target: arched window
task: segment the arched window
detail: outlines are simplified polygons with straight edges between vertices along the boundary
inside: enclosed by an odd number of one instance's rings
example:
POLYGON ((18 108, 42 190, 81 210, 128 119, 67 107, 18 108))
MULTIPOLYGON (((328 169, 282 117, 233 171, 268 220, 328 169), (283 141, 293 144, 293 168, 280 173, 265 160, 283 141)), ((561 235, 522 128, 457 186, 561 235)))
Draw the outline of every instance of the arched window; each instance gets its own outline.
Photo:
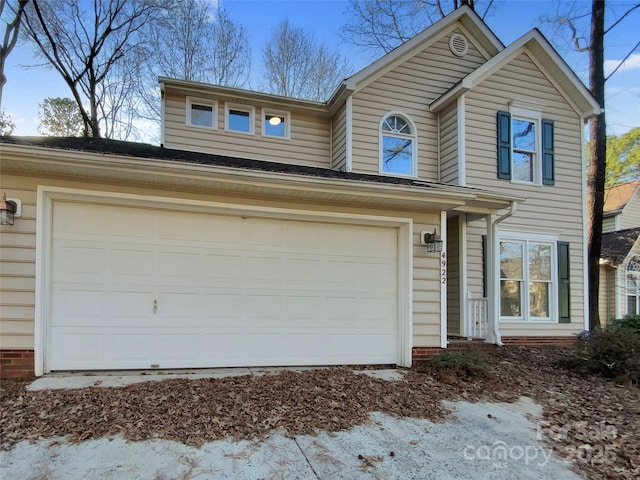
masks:
POLYGON ((627 314, 631 314, 640 315, 640 256, 634 255, 629 261, 626 267, 627 273, 627 283, 626 287, 627 301, 627 314))
POLYGON ((386 116, 382 121, 380 127, 380 173, 405 176, 417 176, 417 150, 415 129, 411 121, 406 117, 400 114, 392 113, 386 116))

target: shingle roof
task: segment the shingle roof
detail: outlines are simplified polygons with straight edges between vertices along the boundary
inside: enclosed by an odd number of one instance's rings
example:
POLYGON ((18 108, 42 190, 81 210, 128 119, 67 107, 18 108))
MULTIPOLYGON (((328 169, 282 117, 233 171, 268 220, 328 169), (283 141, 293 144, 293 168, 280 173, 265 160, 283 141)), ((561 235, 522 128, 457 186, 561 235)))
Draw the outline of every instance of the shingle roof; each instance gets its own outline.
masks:
POLYGON ((626 258, 640 236, 640 226, 628 229, 605 233, 602 236, 602 242, 601 259, 608 263, 615 265, 621 264, 626 258))
POLYGON ((633 181, 621 184, 608 188, 605 192, 605 197, 604 212, 609 212, 621 210, 625 207, 640 186, 640 180, 635 180, 633 181))
POLYGON ((314 167, 260 160, 248 159, 173 149, 147 144, 101 138, 85 137, 21 137, 0 136, 0 143, 98 153, 109 155, 119 155, 139 158, 198 164, 266 172, 289 174, 387 184, 414 186, 427 189, 431 189, 487 193, 487 191, 470 187, 462 187, 414 179, 368 174, 342 172, 327 168, 314 167))

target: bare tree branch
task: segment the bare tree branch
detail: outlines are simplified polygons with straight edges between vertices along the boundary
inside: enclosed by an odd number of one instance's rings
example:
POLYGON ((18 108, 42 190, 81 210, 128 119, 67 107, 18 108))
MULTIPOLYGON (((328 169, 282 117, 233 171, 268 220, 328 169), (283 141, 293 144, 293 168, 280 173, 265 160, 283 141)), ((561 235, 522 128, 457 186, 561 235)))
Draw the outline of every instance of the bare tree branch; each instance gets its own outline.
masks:
POLYGON ((5 73, 5 63, 6 59, 13 49, 17 41, 21 22, 21 18, 28 0, 19 0, 18 3, 17 9, 9 5, 6 0, 0 0, 0 18, 7 7, 14 15, 13 19, 5 25, 5 30, 2 45, 0 45, 0 110, 2 103, 2 96, 3 88, 7 81, 5 73))
MULTIPOLYGON (((138 34, 142 27, 153 20, 165 0, 132 1, 128 0, 94 0, 90 2, 79 2, 75 0, 33 0, 25 10, 23 21, 26 32, 36 47, 37 54, 48 62, 61 76, 70 89, 82 115, 85 135, 100 137, 105 130, 112 136, 116 131, 127 132, 111 124, 119 119, 119 112, 123 113, 126 100, 112 97, 116 94, 129 95, 130 89, 123 83, 136 81, 131 75, 126 75, 120 64, 126 57, 134 55, 145 39, 138 34), (105 88, 108 82, 121 88, 115 89, 105 88), (115 78, 116 73, 123 77, 115 78)), ((127 116, 123 121, 130 121, 127 116)))
POLYGON ((347 67, 345 62, 338 53, 330 53, 326 47, 318 44, 314 39, 300 28, 293 27, 288 20, 284 20, 275 29, 270 40, 263 48, 263 61, 265 66, 264 81, 264 89, 270 92, 285 96, 322 101, 326 100, 346 75, 347 67))

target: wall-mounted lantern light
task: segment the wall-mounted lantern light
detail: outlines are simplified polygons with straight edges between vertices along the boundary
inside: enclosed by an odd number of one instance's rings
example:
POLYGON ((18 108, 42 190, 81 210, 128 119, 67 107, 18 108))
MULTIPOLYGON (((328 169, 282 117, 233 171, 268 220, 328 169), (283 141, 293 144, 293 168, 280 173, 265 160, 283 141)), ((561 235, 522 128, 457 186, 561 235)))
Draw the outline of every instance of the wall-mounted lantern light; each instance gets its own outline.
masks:
POLYGON ((17 209, 17 203, 14 201, 6 199, 6 194, 3 194, 2 200, 0 202, 0 225, 14 225, 14 217, 16 213, 17 209))
POLYGON ((443 246, 443 242, 440 236, 436 232, 435 227, 433 233, 425 231, 421 232, 421 244, 425 246, 428 253, 435 252, 442 252, 443 246))

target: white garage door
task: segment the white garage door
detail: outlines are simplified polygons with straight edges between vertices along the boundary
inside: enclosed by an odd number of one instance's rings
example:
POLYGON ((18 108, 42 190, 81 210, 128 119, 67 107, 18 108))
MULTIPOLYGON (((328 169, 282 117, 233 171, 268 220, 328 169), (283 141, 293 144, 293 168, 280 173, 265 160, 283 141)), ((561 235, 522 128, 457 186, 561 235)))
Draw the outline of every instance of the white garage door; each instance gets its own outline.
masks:
POLYGON ((397 282, 397 232, 395 228, 169 211, 95 204, 55 202, 53 218, 51 313, 47 336, 48 370, 174 368, 192 367, 396 363, 398 359, 397 282))

